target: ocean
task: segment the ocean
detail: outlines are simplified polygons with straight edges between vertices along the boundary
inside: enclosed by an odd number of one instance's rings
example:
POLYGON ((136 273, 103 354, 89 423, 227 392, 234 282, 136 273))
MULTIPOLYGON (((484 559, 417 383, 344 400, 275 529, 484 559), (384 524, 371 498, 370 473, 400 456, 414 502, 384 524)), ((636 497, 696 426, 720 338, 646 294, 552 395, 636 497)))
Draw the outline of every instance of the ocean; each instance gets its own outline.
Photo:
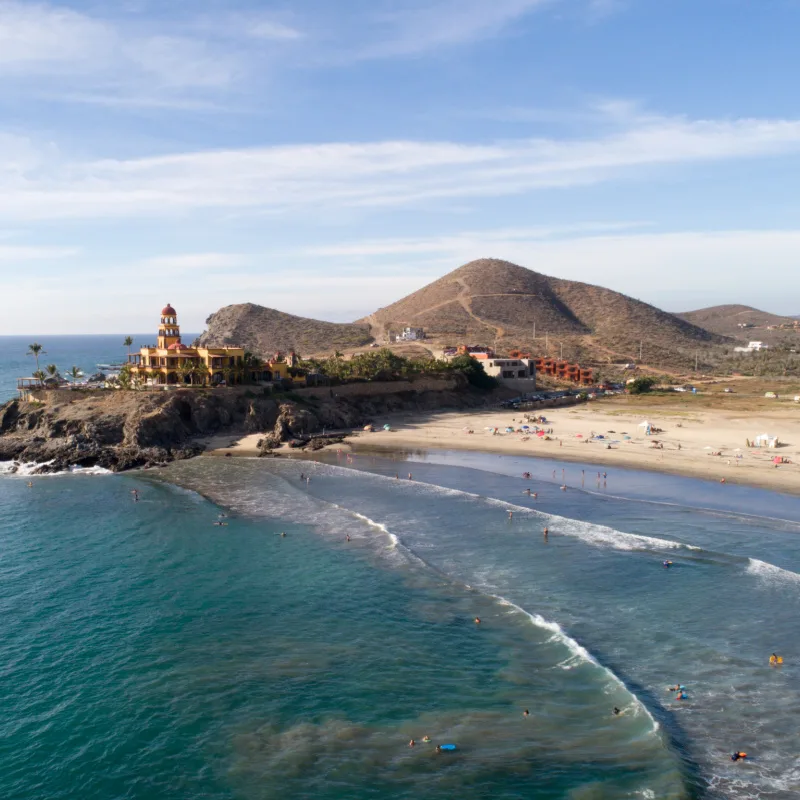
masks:
POLYGON ((294 798, 419 800, 549 798, 570 800, 795 798, 800 790, 800 669, 800 499, 767 492, 666 476, 531 459, 437 452, 401 456, 325 454, 317 463, 306 461, 200 458, 152 471, 116 475, 0 476, 0 796, 6 799, 294 798), (786 659, 780 667, 769 666, 773 651, 786 659), (749 753, 745 761, 730 761, 735 749, 749 753), (667 689, 685 684, 685 701, 667 689), (435 745, 451 743, 457 750, 437 753, 435 745))
MULTIPOLYGON (((45 353, 39 356, 40 369, 44 370, 46 365, 55 364, 64 377, 71 366, 78 366, 87 377, 98 371, 97 364, 120 363, 127 361, 127 349, 122 345, 126 335, 40 336, 0 336, 0 404, 17 396, 17 378, 31 376, 36 369, 36 362, 33 356, 27 355, 29 345, 34 342, 42 343, 45 353)), ((156 332, 148 334, 131 334, 134 341, 132 352, 142 345, 154 343, 156 339, 156 332)), ((187 342, 193 341, 197 334, 184 334, 182 338, 187 342)))

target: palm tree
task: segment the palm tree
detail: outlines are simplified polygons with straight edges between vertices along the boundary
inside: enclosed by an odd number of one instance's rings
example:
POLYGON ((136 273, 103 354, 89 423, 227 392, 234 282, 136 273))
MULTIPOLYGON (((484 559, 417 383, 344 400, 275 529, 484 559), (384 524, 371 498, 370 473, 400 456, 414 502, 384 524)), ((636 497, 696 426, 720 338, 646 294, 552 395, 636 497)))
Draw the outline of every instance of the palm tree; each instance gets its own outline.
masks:
POLYGON ((46 355, 42 345, 35 342, 30 344, 28 348, 27 355, 33 355, 36 361, 36 368, 37 374, 41 372, 39 365, 39 355, 46 355))
POLYGON ((58 373, 58 367, 54 364, 50 364, 45 367, 47 376, 53 378, 57 377, 58 373))
POLYGON ((68 370, 67 375, 68 378, 73 381, 73 384, 77 384, 77 382, 83 375, 83 373, 78 366, 72 366, 70 370, 68 370))
POLYGON ((193 373, 197 378, 201 386, 205 386, 210 374, 210 370, 205 362, 201 362, 194 366, 193 373))
POLYGON ((188 360, 184 359, 179 365, 176 369, 176 371, 180 379, 182 384, 186 384, 186 378, 192 374, 193 370, 192 364, 188 360))
POLYGON ((126 336, 123 342, 123 346, 127 348, 128 356, 128 360, 130 361, 131 350, 130 349, 133 344, 134 340, 132 336, 126 336))

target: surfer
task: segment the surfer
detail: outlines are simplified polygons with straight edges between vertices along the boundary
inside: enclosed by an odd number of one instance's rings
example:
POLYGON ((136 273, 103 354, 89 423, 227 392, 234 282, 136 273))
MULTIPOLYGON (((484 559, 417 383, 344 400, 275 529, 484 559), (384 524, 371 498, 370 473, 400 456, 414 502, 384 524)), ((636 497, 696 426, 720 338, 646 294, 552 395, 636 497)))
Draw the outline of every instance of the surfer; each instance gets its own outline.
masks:
POLYGON ((622 712, 621 711, 618 707, 614 707, 613 710, 613 714, 616 716, 621 715, 622 712))
POLYGON ((747 753, 740 751, 735 751, 730 757, 732 761, 736 762, 739 760, 743 760, 747 758, 747 753))

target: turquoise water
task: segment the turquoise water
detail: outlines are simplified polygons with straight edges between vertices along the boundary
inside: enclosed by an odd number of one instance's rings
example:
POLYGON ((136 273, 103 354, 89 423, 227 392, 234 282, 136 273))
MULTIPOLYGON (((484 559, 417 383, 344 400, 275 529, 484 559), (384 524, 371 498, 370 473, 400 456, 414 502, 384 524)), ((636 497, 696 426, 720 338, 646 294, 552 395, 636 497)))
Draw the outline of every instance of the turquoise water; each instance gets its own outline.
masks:
POLYGON ((797 665, 800 654, 800 500, 731 487, 726 501, 705 483, 616 471, 606 485, 558 491, 562 466, 577 484, 578 467, 524 461, 536 478, 523 482, 517 460, 435 454, 409 464, 357 455, 352 466, 331 455, 328 463, 199 458, 160 472, 113 476, 72 475, 34 478, 0 477, 0 767, 2 798, 570 798, 791 798, 800 790, 797 665), (678 701, 665 689, 675 681, 688 685, 689 701, 678 701), (741 747, 753 760, 735 765, 727 756, 741 747), (773 649, 787 658, 781 670, 766 664, 773 649), (456 753, 436 755, 433 745, 456 742, 456 753), (521 493, 527 486, 540 493, 537 501, 521 493), (224 506, 227 526, 213 526, 224 506), (415 480, 394 480, 411 469, 415 480))

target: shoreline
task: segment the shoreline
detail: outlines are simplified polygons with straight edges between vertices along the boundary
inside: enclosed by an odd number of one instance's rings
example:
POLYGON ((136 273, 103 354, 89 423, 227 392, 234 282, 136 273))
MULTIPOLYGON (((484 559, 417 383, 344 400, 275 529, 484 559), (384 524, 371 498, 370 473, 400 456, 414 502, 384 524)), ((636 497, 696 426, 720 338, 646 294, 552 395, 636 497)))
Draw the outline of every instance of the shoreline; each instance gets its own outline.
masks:
MULTIPOLYGON (((646 409, 647 415, 615 402, 603 402, 541 411, 548 421, 541 426, 552 431, 549 440, 530 433, 505 433, 506 428, 535 424, 524 421, 526 411, 498 409, 462 412, 404 413, 383 416, 375 420, 375 432, 354 431, 345 443, 329 446, 316 453, 335 448, 344 451, 398 453, 419 450, 483 452, 488 454, 540 458, 668 474, 716 482, 742 485, 800 496, 800 418, 793 415, 742 419, 742 416, 699 410, 679 415, 673 410, 646 409), (746 440, 768 431, 787 443, 779 448, 747 448, 746 440), (645 419, 664 431, 647 436, 640 424, 645 419), (772 461, 777 456, 792 462, 775 466, 772 461), (607 438, 590 440, 592 431, 607 438), (392 427, 388 432, 382 429, 384 423, 392 427), (500 429, 495 435, 486 428, 500 429)), ((207 442, 206 456, 258 457, 256 442, 262 435, 250 435, 233 442, 231 437, 215 437, 207 442)), ((276 452, 276 458, 290 454, 308 458, 311 454, 284 448, 276 452)), ((526 412, 532 416, 541 412, 526 412)))

